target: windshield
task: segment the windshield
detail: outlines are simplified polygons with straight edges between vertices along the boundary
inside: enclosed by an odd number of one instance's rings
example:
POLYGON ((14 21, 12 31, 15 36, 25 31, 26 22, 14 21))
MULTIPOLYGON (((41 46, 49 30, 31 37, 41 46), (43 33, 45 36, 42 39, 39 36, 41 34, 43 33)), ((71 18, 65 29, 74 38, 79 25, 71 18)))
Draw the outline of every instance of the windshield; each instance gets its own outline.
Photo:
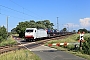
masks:
POLYGON ((33 32, 33 30, 26 30, 26 32, 33 32))

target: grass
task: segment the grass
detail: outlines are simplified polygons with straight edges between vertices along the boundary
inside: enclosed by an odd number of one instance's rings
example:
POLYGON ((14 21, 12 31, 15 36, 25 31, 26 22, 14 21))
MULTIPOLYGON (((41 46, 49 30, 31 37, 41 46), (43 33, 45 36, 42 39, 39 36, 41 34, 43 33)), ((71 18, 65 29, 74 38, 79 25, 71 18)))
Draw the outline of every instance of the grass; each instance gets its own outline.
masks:
POLYGON ((0 46, 4 46, 8 45, 11 46, 16 44, 18 43, 14 40, 8 39, 9 40, 5 40, 0 43, 0 46))
POLYGON ((41 60, 38 56, 31 52, 25 49, 20 49, 22 50, 18 50, 5 53, 0 55, 0 60, 41 60))
MULTIPOLYGON (((76 34, 72 35, 66 38, 57 40, 53 40, 46 43, 45 45, 48 45, 50 43, 62 43, 66 42, 69 43, 74 42, 78 42, 78 39, 77 39, 79 36, 79 34, 76 34)), ((56 46, 52 46, 52 48, 56 48, 56 49, 68 52, 74 54, 74 55, 82 57, 88 60, 90 60, 90 56, 89 58, 90 55, 84 54, 83 55, 80 51, 76 51, 76 52, 72 50, 68 50, 68 48, 60 47, 56 46)), ((86 36, 89 37, 90 35, 90 34, 85 34, 84 37, 86 36)))
POLYGON ((19 36, 19 34, 11 34, 14 36, 19 36))
MULTIPOLYGON (((55 40, 52 40, 50 41, 46 44, 51 43, 61 43, 68 42, 66 43, 78 42, 78 39, 77 39, 79 36, 79 34, 74 34, 72 35, 67 38, 55 40)), ((86 34, 85 33, 84 38, 87 37, 85 36, 90 37, 90 34, 86 34)))
POLYGON ((66 42, 69 43, 74 42, 78 42, 78 40, 76 40, 79 35, 80 34, 76 34, 72 35, 67 38, 55 40, 52 40, 46 43, 45 45, 49 44, 50 43, 62 43, 66 42))
POLYGON ((10 35, 7 40, 2 40, 4 41, 0 42, 0 46, 2 46, 11 45, 9 46, 13 45, 17 44, 17 43, 10 35))
MULTIPOLYGON (((28 50, 24 49, 20 49, 22 50, 17 50, 5 53, 0 55, 0 60, 41 60, 38 56, 28 50)), ((10 35, 7 40, 2 40, 4 41, 0 42, 0 46, 4 46, 8 45, 11 46, 17 44, 17 43, 10 35)))

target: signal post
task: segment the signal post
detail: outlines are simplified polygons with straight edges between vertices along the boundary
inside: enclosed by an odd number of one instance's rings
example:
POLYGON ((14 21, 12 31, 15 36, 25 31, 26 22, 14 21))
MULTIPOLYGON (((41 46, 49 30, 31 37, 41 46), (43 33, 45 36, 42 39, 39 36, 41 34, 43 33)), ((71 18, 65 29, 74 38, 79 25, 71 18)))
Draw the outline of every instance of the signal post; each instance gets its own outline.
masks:
POLYGON ((82 50, 82 41, 84 41, 83 34, 84 36, 85 32, 80 33, 79 31, 80 37, 79 41, 80 39, 80 50, 82 50))

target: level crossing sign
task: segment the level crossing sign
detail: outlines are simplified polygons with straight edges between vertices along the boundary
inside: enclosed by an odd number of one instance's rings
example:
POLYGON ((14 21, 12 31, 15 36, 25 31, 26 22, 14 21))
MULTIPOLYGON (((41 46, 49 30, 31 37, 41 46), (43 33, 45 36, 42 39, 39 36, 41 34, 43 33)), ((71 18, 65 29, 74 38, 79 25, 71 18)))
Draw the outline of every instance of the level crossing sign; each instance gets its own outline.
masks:
POLYGON ((80 37, 80 50, 82 50, 82 43, 84 40, 83 36, 85 32, 81 33, 79 31, 80 37))
POLYGON ((84 40, 83 35, 85 34, 80 34, 80 40, 84 40))
POLYGON ((79 31, 80 36, 80 40, 84 40, 83 35, 84 37, 85 32, 81 33, 79 31))
POLYGON ((80 38, 79 38, 78 42, 85 42, 84 37, 83 37, 85 33, 85 32, 80 33, 79 31, 78 34, 80 34, 80 38))

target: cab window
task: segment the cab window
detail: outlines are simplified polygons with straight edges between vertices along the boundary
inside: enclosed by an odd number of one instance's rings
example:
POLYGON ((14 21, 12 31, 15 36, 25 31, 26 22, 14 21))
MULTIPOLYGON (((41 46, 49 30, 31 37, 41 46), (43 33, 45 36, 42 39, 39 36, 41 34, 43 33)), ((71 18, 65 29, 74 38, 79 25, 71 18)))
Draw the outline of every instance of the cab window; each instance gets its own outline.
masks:
POLYGON ((36 30, 35 31, 36 33, 36 30))
POLYGON ((33 32, 33 30, 26 30, 26 32, 33 32))

